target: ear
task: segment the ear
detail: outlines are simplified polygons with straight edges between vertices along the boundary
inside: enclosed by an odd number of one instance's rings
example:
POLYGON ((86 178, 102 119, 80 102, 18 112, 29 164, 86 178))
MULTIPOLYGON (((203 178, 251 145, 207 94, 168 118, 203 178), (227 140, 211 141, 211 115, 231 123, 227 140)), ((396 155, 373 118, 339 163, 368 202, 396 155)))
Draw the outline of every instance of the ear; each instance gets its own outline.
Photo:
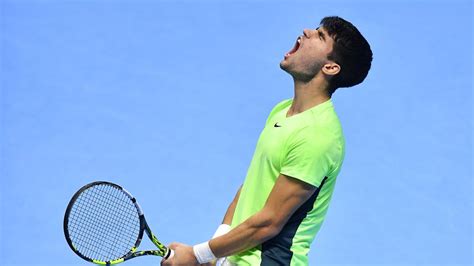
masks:
POLYGON ((322 72, 327 75, 333 76, 339 73, 341 68, 340 67, 337 63, 332 62, 324 65, 322 69, 322 72))

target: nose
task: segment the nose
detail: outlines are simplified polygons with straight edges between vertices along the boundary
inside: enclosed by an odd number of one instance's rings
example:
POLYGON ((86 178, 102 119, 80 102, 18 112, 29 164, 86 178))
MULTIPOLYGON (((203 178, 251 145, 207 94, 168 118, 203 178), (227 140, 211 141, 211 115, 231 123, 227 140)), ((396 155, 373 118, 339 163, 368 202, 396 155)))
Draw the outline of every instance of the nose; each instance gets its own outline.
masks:
POLYGON ((309 29, 304 29, 303 32, 304 34, 308 39, 311 35, 311 30, 309 29))

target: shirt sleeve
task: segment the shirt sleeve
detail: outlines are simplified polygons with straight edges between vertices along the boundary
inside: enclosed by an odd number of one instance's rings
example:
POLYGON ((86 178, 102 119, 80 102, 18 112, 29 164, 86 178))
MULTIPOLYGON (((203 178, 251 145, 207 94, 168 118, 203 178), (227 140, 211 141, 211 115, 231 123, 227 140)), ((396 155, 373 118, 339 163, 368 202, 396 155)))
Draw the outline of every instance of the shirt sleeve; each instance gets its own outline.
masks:
POLYGON ((283 174, 298 179, 314 186, 319 187, 325 176, 327 176, 333 167, 334 163, 335 148, 336 144, 333 134, 326 129, 321 127, 312 126, 308 126, 291 135, 288 140, 286 146, 286 152, 283 158, 281 172, 283 174))

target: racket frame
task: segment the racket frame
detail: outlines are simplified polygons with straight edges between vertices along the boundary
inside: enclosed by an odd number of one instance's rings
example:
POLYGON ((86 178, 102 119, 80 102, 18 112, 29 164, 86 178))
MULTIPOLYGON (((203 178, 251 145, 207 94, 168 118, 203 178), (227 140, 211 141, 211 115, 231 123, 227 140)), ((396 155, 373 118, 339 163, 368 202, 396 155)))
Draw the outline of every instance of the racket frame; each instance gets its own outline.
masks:
POLYGON ((70 248, 80 257, 87 261, 101 265, 114 265, 136 257, 147 255, 161 256, 165 259, 169 258, 172 252, 172 251, 160 242, 152 232, 147 223, 141 208, 134 197, 127 190, 116 184, 106 181, 95 181, 84 186, 75 193, 68 204, 64 217, 63 228, 66 240, 70 248), (74 204, 79 196, 86 190, 96 185, 108 185, 116 188, 124 192, 134 204, 138 212, 140 225, 139 233, 136 242, 130 251, 120 258, 109 261, 105 261, 95 260, 85 256, 78 251, 74 246, 70 237, 68 227, 69 215, 74 204), (136 251, 141 242, 144 232, 145 232, 154 245, 159 249, 157 250, 136 251))

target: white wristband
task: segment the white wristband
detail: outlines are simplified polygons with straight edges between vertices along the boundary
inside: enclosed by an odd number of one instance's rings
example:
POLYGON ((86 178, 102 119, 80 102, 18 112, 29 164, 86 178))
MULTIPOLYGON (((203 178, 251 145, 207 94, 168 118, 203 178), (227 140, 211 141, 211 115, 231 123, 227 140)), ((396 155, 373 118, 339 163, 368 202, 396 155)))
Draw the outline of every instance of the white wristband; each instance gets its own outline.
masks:
POLYGON ((208 241, 200 244, 195 245, 193 248, 194 254, 199 264, 202 264, 210 262, 216 259, 216 258, 211 249, 210 248, 209 243, 208 241))
POLYGON ((231 226, 226 224, 221 224, 217 229, 212 238, 212 239, 223 235, 228 233, 231 229, 231 226))

